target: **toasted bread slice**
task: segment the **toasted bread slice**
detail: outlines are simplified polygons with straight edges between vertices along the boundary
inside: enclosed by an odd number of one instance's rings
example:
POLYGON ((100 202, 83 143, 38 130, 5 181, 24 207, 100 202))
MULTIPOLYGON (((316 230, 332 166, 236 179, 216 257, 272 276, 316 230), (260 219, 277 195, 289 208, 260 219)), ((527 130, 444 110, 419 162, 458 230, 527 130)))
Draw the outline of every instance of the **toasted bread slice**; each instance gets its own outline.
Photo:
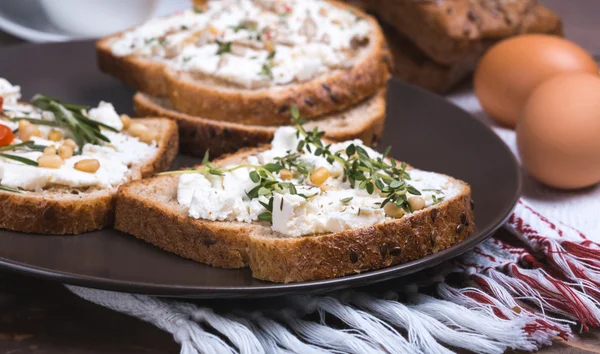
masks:
MULTIPOLYGON (((440 203, 399 219, 354 230, 305 237, 287 237, 272 231, 268 223, 213 222, 189 217, 186 208, 177 202, 179 175, 164 175, 132 183, 121 187, 117 198, 116 229, 126 232, 177 255, 217 267, 230 268, 250 267, 254 277, 264 280, 285 283, 332 278, 390 266, 414 260, 449 247, 469 236, 473 230, 473 214, 470 206, 471 194, 469 184, 450 178, 451 183, 460 189, 460 193, 440 203)), ((247 149, 214 162, 221 165, 240 164, 250 155, 256 154, 257 149, 247 149)))
MULTIPOLYGON (((270 143, 273 138, 276 128, 268 126, 246 125, 229 122, 223 122, 184 114, 174 109, 167 98, 154 97, 138 92, 134 97, 134 109, 137 116, 157 116, 166 117, 174 120, 179 124, 180 146, 180 152, 197 156, 201 156, 209 149, 212 158, 235 152, 244 147, 254 147, 264 144, 270 143)), ((317 125, 327 132, 326 137, 333 141, 341 141, 359 139, 368 145, 375 145, 382 135, 385 118, 386 102, 385 104, 386 89, 381 89, 376 95, 343 112, 329 115, 317 121, 311 121, 306 124, 307 129, 312 129, 317 125)))
POLYGON ((385 85, 390 76, 388 67, 389 55, 383 34, 376 20, 367 14, 348 5, 333 1, 327 1, 332 5, 352 12, 369 23, 371 29, 368 42, 357 55, 355 65, 345 69, 332 69, 309 80, 300 82, 296 81, 286 84, 253 89, 230 84, 211 76, 200 76, 166 65, 164 60, 157 60, 148 55, 131 54, 123 56, 114 55, 112 44, 126 34, 120 33, 100 40, 96 47, 99 67, 102 71, 118 78, 128 85, 152 96, 169 97, 171 103, 178 111, 194 116, 205 117, 211 119, 253 125, 286 125, 290 119, 289 109, 292 105, 297 107, 307 119, 317 118, 326 114, 343 111, 372 96, 385 85))
MULTIPOLYGON (((107 226, 111 226, 114 220, 116 188, 107 189, 91 187, 82 190, 59 186, 53 186, 38 192, 28 192, 20 194, 0 190, 0 228, 24 232, 47 234, 76 234, 99 229, 107 226)), ((178 151, 178 133, 176 124, 170 120, 162 118, 143 118, 135 121, 159 132, 160 139, 157 143, 158 149, 154 155, 142 163, 131 167, 129 176, 129 180, 138 180, 168 169, 178 151)))

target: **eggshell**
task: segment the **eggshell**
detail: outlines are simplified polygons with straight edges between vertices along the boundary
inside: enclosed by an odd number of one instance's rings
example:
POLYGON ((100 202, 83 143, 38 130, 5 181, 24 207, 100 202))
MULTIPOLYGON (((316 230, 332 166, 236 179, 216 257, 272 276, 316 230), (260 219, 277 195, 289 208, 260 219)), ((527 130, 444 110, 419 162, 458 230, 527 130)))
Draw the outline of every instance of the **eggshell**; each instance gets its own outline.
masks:
POLYGON ((502 125, 514 127, 518 117, 530 93, 543 81, 553 76, 569 72, 581 72, 598 73, 598 67, 591 56, 583 49, 575 44, 559 37, 547 35, 523 35, 504 40, 493 47, 484 55, 477 67, 474 78, 474 87, 475 93, 485 111, 502 125))
POLYGON ((596 75, 584 73, 570 73, 551 78, 534 90, 527 102, 516 129, 518 148, 522 162, 531 175, 543 183, 556 188, 571 189, 586 187, 600 182, 600 78, 596 75))

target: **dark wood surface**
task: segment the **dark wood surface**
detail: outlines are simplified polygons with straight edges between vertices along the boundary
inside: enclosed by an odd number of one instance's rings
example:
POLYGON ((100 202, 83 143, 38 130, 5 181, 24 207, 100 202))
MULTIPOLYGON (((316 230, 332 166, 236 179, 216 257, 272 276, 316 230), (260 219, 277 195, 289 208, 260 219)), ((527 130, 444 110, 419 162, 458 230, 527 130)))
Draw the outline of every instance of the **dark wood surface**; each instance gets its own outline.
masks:
MULTIPOLYGON (((83 354, 114 353, 118 354, 157 353, 176 353, 180 350, 169 335, 144 322, 111 311, 89 303, 71 294, 61 285, 0 271, 0 353, 13 354, 29 353, 42 354, 74 353, 83 354)), ((543 0, 546 4, 561 15, 565 24, 566 36, 584 47, 596 57, 600 57, 600 41, 597 36, 600 31, 600 0, 543 0)), ((540 353, 549 354, 553 353, 576 354, 600 353, 600 331, 592 331, 578 336, 568 343, 558 342, 551 347, 541 350, 540 353)), ((20 41, 0 33, 0 44, 17 43, 20 41)))

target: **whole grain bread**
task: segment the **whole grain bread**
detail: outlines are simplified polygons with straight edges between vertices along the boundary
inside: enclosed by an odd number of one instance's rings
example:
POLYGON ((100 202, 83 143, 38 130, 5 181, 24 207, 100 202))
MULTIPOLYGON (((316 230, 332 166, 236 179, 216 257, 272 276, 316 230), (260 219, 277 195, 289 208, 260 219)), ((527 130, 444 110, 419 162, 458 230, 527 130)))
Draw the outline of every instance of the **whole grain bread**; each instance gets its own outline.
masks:
MULTIPOLYGON (((81 190, 58 186, 54 186, 39 192, 28 192, 21 194, 10 192, 0 191, 0 228, 24 232, 46 234, 76 234, 99 229, 112 225, 114 220, 116 188, 109 189, 89 188, 81 190)), ((168 119, 158 118, 147 118, 134 120, 160 132, 160 137, 156 154, 142 163, 131 168, 130 180, 138 180, 168 169, 178 150, 178 133, 176 124, 168 119)))
MULTIPOLYGON (((288 283, 332 278, 387 267, 417 259, 452 246, 470 235, 474 227, 472 211, 470 207, 471 194, 469 185, 464 182, 452 179, 461 189, 460 194, 431 207, 416 212, 404 218, 355 230, 296 238, 274 233, 267 222, 248 223, 226 222, 214 222, 188 217, 186 208, 177 203, 178 175, 163 175, 155 177, 121 186, 117 199, 115 228, 185 258, 217 267, 230 268, 250 267, 254 277, 267 281, 288 283)), ((249 155, 257 153, 257 149, 247 149, 214 162, 223 165, 242 163, 249 155)))
POLYGON ((226 121, 252 125, 284 125, 290 121, 289 109, 293 104, 302 112, 307 119, 314 119, 327 114, 344 111, 369 97, 373 96, 385 85, 390 76, 388 67, 389 55, 383 34, 376 20, 363 12, 348 5, 336 1, 326 0, 334 5, 356 13, 370 23, 373 30, 366 48, 355 65, 348 69, 338 69, 305 82, 252 90, 228 85, 210 78, 197 78, 188 73, 168 68, 163 63, 141 56, 131 55, 120 57, 112 54, 111 43, 124 34, 117 34, 98 41, 96 47, 99 67, 102 71, 118 78, 128 85, 152 96, 168 97, 174 108, 181 112, 194 116, 200 116, 215 120, 226 121))
MULTIPOLYGON (((247 125, 230 122, 224 122, 193 116, 179 112, 173 108, 168 99, 163 97, 154 97, 138 92, 134 97, 134 111, 137 116, 159 116, 172 119, 178 123, 180 140, 180 152, 201 157, 209 149, 212 158, 235 152, 245 147, 254 147, 271 142, 277 127, 253 125, 247 125)), ((386 104, 386 89, 381 89, 376 95, 363 101, 343 112, 327 115, 318 120, 312 120, 306 123, 306 129, 312 129, 317 126, 327 132, 326 137, 334 141, 341 141, 359 139, 368 145, 375 145, 382 135, 385 118, 386 104)))
POLYGON ((480 53, 485 49, 486 41, 496 41, 511 36, 524 33, 562 34, 562 24, 559 17, 537 0, 453 0, 431 1, 399 0, 346 0, 374 13, 384 21, 390 24, 424 53, 435 62, 448 65, 459 62, 475 53, 480 53))

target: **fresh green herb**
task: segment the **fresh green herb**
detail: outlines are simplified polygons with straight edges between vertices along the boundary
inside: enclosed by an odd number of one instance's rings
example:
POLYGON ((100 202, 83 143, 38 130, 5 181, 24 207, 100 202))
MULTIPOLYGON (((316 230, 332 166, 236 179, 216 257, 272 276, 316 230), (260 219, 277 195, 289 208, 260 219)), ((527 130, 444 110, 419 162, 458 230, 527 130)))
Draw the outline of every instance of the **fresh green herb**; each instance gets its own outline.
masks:
POLYGON ((331 152, 330 145, 325 145, 322 139, 325 133, 316 128, 311 131, 306 131, 302 125, 307 121, 300 117, 297 107, 292 107, 290 111, 293 123, 297 130, 297 136, 301 138, 296 149, 301 153, 305 150, 318 156, 323 156, 331 164, 338 162, 343 166, 344 170, 343 182, 348 181, 353 189, 358 183, 358 188, 366 190, 369 194, 373 194, 376 188, 386 197, 381 205, 382 209, 387 203, 391 202, 404 209, 409 210, 407 194, 421 195, 420 191, 405 182, 411 178, 406 171, 407 164, 403 163, 398 163, 392 158, 387 158, 391 148, 386 149, 382 157, 371 158, 366 150, 360 146, 351 143, 345 151, 331 152))
POLYGON ((241 30, 245 30, 249 31, 254 32, 258 30, 258 26, 256 22, 252 21, 243 21, 238 24, 239 25, 234 26, 230 26, 230 28, 234 30, 235 34, 241 30))
POLYGON ((185 56, 182 58, 182 62, 185 63, 189 62, 192 58, 191 56, 185 56))
POLYGON ((194 7, 193 9, 194 13, 198 14, 202 14, 204 12, 203 9, 202 9, 198 7, 194 7))
POLYGON ((21 143, 8 145, 0 147, 0 151, 8 151, 23 150, 42 151, 47 147, 40 145, 36 145, 34 141, 27 141, 21 143))
POLYGON ((101 131, 100 127, 114 132, 119 132, 115 128, 93 120, 87 117, 84 112, 90 108, 87 106, 83 106, 67 104, 61 102, 55 99, 42 95, 35 95, 31 101, 31 104, 42 110, 49 111, 53 113, 57 122, 72 133, 80 149, 87 143, 98 145, 102 142, 111 142, 101 131))
POLYGON ((218 49, 216 53, 216 55, 221 55, 226 53, 230 53, 231 51, 232 42, 228 41, 229 42, 224 42, 217 40, 216 39, 217 46, 218 44, 218 49))
POLYGON ((57 121, 52 121, 48 120, 38 119, 26 117, 12 117, 10 118, 6 118, 13 122, 17 122, 21 120, 24 120, 36 125, 48 126, 53 127, 64 127, 64 125, 57 121))
POLYGON ((17 189, 15 189, 3 186, 0 185, 0 190, 9 192, 22 194, 23 192, 17 189))
POLYGON ((38 166, 38 163, 36 161, 20 156, 9 154, 4 153, 0 153, 0 157, 17 161, 27 165, 36 166, 38 166))
POLYGON ((354 197, 346 197, 348 198, 344 198, 340 200, 341 202, 345 204, 350 202, 353 198, 354 197))
POLYGON ((439 194, 443 194, 443 191, 439 189, 422 189, 423 192, 433 192, 439 194))

